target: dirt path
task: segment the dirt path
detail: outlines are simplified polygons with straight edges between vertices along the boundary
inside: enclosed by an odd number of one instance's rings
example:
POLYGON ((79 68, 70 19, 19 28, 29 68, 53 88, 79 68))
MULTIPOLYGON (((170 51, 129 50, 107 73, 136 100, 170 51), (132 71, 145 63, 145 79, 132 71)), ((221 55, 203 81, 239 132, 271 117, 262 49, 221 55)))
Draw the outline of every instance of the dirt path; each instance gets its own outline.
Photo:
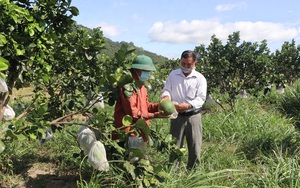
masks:
POLYGON ((34 163, 30 168, 25 171, 15 175, 14 176, 6 177, 6 181, 2 180, 0 180, 0 187, 5 188, 76 188, 76 183, 80 176, 76 175, 69 175, 59 176, 55 175, 55 167, 53 164, 49 163, 34 163))

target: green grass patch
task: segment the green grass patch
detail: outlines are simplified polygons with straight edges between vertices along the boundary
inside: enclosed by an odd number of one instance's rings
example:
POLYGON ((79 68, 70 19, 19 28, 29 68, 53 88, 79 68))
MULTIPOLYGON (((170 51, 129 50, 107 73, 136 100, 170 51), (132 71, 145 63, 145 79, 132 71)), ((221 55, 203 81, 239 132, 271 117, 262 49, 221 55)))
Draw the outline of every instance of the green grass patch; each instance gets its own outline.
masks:
MULTIPOLYGON (((131 166, 122 159, 110 161, 110 172, 97 171, 93 169, 80 149, 74 136, 80 126, 70 125, 60 131, 56 131, 53 138, 40 146, 36 140, 11 143, 0 158, 1 164, 1 171, 0 175, 3 179, 0 185, 17 185, 10 179, 38 164, 42 170, 49 164, 54 168, 53 175, 57 177, 68 176, 74 177, 71 181, 78 187, 138 187, 142 184, 146 187, 190 187, 237 187, 241 188, 256 187, 299 187, 300 136, 299 131, 294 125, 297 113, 289 113, 287 99, 293 99, 293 103, 297 102, 296 90, 291 93, 287 90, 282 96, 277 96, 277 101, 271 104, 265 102, 272 100, 267 96, 259 98, 237 99, 232 110, 226 110, 214 105, 209 106, 209 110, 202 114, 203 130, 203 142, 200 166, 191 172, 185 168, 187 160, 187 151, 183 153, 182 162, 178 170, 174 172, 174 164, 169 164, 169 154, 167 150, 161 150, 155 139, 151 140, 145 151, 145 159, 149 160, 153 171, 143 171, 134 180, 124 169, 124 165, 131 166), (151 177, 158 176, 159 182, 151 177)), ((152 119, 151 124, 151 129, 160 135, 162 140, 168 139, 170 119, 152 119)), ((113 108, 109 108, 110 114, 112 114, 113 108)), ((138 167, 135 172, 145 167, 138 167)), ((274 94, 269 96, 274 99, 274 94)), ((28 176, 24 181, 28 181, 28 176)))

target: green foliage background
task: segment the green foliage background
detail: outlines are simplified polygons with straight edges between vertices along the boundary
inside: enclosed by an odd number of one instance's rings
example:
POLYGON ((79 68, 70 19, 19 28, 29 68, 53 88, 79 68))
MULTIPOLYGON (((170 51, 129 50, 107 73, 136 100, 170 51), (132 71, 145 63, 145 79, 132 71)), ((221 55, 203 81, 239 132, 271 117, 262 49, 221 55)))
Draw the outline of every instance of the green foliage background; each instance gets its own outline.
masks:
MULTIPOLYGON (((186 151, 175 148, 173 139, 168 133, 169 119, 151 119, 151 129, 144 125, 143 119, 132 125, 129 116, 123 126, 131 126, 136 133, 141 129, 145 131, 151 139, 148 148, 144 151, 122 148, 117 142, 110 139, 111 131, 114 130, 112 114, 116 97, 115 92, 117 86, 127 84, 134 88, 138 84, 128 80, 129 73, 128 69, 136 55, 143 54, 150 56, 154 62, 157 69, 146 84, 149 89, 150 101, 157 102, 164 82, 171 70, 178 68, 180 59, 169 59, 137 47, 131 42, 114 42, 104 37, 101 28, 90 29, 76 24, 72 17, 78 15, 79 11, 70 0, 0 0, 0 75, 7 83, 8 91, 0 94, 1 105, 0 110, 0 164, 2 184, 6 185, 9 175, 17 174, 31 163, 42 159, 58 164, 56 175, 60 176, 64 173, 72 172, 80 177, 76 179, 77 187, 99 187, 99 183, 105 187, 195 187, 208 186, 249 187, 299 187, 299 92, 300 47, 293 41, 284 43, 281 49, 271 53, 267 45, 267 41, 255 42, 240 41, 240 35, 238 31, 228 36, 228 41, 224 45, 214 34, 211 38, 211 43, 207 46, 200 44, 193 50, 199 54, 197 69, 207 78, 209 93, 222 103, 205 104, 203 108, 204 142, 201 166, 193 172, 187 171, 183 164, 177 173, 173 172, 174 164, 168 164, 168 156, 173 153, 186 159, 186 151), (95 132, 98 140, 104 143, 112 169, 106 173, 92 170, 78 145, 76 138, 77 131, 81 125, 87 126, 95 132), (23 102, 24 108, 16 110, 16 117, 10 121, 4 121, 3 116, 6 104, 15 106, 16 101, 10 99, 14 90, 29 86, 33 89, 32 98, 23 102), (55 137, 44 144, 38 144, 38 140, 45 139, 45 131, 51 129, 55 137), (128 154, 144 158, 136 162, 128 161, 128 154), (287 87, 285 93, 281 96, 274 91, 281 86, 287 87), (245 90, 250 94, 246 100, 239 97, 240 92, 245 90), (264 95, 262 90, 269 85, 274 90, 264 95), (103 100, 105 108, 99 108, 92 104, 103 100), (93 121, 88 126, 83 119, 93 117, 93 121)), ((128 135, 119 130, 123 136, 120 141, 126 142, 128 135)))

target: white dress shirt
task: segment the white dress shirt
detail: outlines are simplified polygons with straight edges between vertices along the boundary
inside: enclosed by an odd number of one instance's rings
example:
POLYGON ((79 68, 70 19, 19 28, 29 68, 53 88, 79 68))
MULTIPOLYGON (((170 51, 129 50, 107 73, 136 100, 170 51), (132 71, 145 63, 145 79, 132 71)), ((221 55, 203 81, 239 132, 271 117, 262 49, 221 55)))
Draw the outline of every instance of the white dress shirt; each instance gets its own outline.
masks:
POLYGON ((200 108, 204 103, 206 99, 207 87, 207 82, 205 77, 200 73, 193 69, 191 73, 186 77, 183 73, 181 69, 176 69, 178 70, 173 70, 169 75, 168 79, 167 79, 163 89, 161 97, 163 98, 165 96, 169 96, 172 102, 173 101, 179 103, 188 103, 192 105, 194 109, 190 109, 186 111, 191 111, 200 108))

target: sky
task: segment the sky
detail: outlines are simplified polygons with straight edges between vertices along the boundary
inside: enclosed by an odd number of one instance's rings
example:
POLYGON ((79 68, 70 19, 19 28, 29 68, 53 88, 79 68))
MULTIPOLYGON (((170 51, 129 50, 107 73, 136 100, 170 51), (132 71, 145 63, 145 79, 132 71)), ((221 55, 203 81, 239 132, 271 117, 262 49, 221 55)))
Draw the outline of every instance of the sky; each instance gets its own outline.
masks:
POLYGON ((210 43, 210 39, 214 35, 225 44, 229 36, 235 32, 240 31, 240 41, 257 42, 260 44, 262 40, 267 40, 267 44, 271 51, 280 50, 282 45, 285 41, 290 42, 295 39, 296 45, 300 44, 300 0, 190 0, 72 0, 72 5, 79 9, 79 15, 74 18, 77 23, 89 28, 95 28, 100 27, 103 32, 104 36, 116 42, 132 42, 136 46, 148 51, 173 59, 180 58, 181 53, 185 50, 194 50, 194 48, 202 44, 207 47, 210 43))

